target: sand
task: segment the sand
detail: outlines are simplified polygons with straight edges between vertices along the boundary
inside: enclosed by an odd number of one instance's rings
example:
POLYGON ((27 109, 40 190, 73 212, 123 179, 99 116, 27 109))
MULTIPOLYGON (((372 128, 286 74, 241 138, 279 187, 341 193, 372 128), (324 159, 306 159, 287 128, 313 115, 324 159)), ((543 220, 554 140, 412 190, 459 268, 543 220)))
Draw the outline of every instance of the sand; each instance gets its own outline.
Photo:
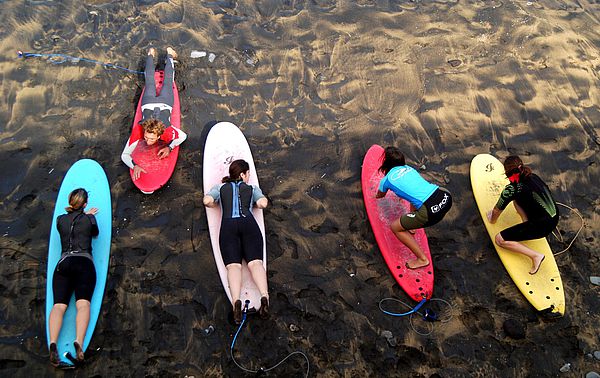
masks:
MULTIPOLYGON (((399 0, 235 1, 0 1, 0 168, 3 173, 0 188, 0 376, 53 376, 55 372, 48 362, 44 317, 47 243, 57 191, 67 169, 80 158, 93 158, 104 166, 112 188, 113 204, 112 257, 101 316, 87 355, 88 363, 73 374, 80 376, 244 376, 228 355, 235 328, 213 259, 201 195, 202 153, 207 130, 217 121, 235 122, 249 139, 263 190, 272 203, 265 213, 272 315, 268 321, 252 316, 236 342, 237 361, 252 369, 271 366, 291 352, 300 349, 310 358, 310 376, 523 377, 580 376, 600 366, 591 354, 599 349, 599 287, 591 284, 588 276, 599 276, 600 166, 600 5, 593 1, 403 1, 399 0), (549 184, 557 200, 579 210, 587 223, 570 250, 556 258, 566 292, 566 315, 549 322, 534 312, 507 275, 484 228, 470 188, 469 163, 477 153, 490 153, 500 158, 517 153, 549 184), (393 318, 379 311, 378 300, 389 296, 410 302, 387 270, 366 217, 360 186, 360 167, 365 152, 373 143, 398 146, 429 181, 447 187, 454 195, 454 207, 443 222, 427 230, 435 267, 435 296, 452 304, 451 319, 433 324, 427 337, 412 331, 409 318, 393 318), (181 54, 175 73, 181 96, 182 126, 188 135, 172 178, 166 187, 147 197, 135 188, 119 156, 129 135, 144 77, 82 61, 53 64, 40 58, 18 59, 15 51, 68 54, 141 70, 149 45, 163 52, 171 44, 181 54), (524 339, 508 338, 502 325, 510 319, 525 327, 524 339), (189 58, 193 50, 212 52, 217 58, 189 58), (570 362, 568 374, 558 371, 570 362)), ((306 363, 296 355, 272 372, 271 376, 304 376, 306 363)), ((564 210, 559 227, 568 242, 579 228, 579 218, 564 210)), ((554 252, 565 246, 550 238, 554 252)), ((416 330, 427 326, 415 317, 416 330)))

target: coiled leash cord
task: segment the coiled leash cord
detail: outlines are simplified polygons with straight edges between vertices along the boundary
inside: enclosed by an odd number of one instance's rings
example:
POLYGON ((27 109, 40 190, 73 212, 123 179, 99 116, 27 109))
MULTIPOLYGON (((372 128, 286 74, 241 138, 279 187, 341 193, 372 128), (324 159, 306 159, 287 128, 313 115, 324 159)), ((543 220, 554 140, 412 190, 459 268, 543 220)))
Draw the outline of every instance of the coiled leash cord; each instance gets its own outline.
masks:
POLYGON ((276 364, 271 367, 265 368, 262 367, 256 370, 249 369, 243 366, 238 363, 234 356, 234 346, 238 336, 247 318, 247 312, 250 301, 246 299, 243 311, 242 320, 234 336, 231 344, 230 351, 231 357, 234 363, 242 370, 249 373, 256 374, 261 373, 265 373, 276 368, 288 359, 294 355, 297 354, 301 355, 306 360, 307 364, 307 368, 306 372, 305 377, 308 377, 310 369, 310 363, 308 358, 304 352, 299 351, 295 351, 289 354, 284 358, 276 364))
MULTIPOLYGON (((437 313, 428 308, 424 309, 424 313, 419 311, 428 300, 424 297, 414 308, 408 304, 398 299, 389 297, 382 299, 379 303, 380 310, 386 314, 397 317, 409 316, 409 319, 412 330, 418 334, 424 336, 430 335, 433 331, 433 322, 439 321, 443 323, 449 322, 452 318, 452 312, 448 318, 441 319, 437 313), (385 301, 393 301, 401 304, 411 310, 404 313, 397 313, 385 310, 382 306, 385 301), (415 326, 413 322, 414 313, 420 315, 422 320, 426 321, 430 329, 429 332, 420 332, 415 326)), ((434 298, 430 298, 429 302, 439 302, 448 306, 451 310, 452 306, 450 303, 442 299, 434 298)))
MULTIPOLYGON (((582 216, 577 209, 575 209, 569 206, 562 203, 557 202, 557 205, 559 205, 569 209, 577 215, 578 215, 581 220, 581 225, 579 229, 567 247, 561 251, 553 254, 555 256, 557 256, 567 251, 572 245, 581 232, 585 225, 585 222, 582 216)), ((558 230, 558 226, 556 229, 557 230, 553 230, 553 235, 560 241, 558 242, 564 243, 562 236, 558 230)))

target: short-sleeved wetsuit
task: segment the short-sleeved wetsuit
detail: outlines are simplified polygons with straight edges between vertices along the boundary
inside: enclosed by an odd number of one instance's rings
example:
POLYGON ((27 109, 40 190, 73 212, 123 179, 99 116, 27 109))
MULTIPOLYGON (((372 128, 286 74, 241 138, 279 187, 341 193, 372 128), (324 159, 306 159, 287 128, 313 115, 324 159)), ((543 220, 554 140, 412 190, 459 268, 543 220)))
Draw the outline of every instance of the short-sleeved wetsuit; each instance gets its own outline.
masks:
POLYGON ((393 167, 380 182, 378 190, 384 193, 391 189, 396 195, 410 202, 415 207, 416 211, 405 214, 400 219, 400 223, 405 230, 411 230, 431 226, 441 221, 452 205, 452 196, 448 190, 428 182, 412 167, 406 165, 393 167))
POLYGON ((91 238, 100 234, 94 215, 84 213, 82 209, 61 215, 57 219, 57 228, 61 238, 62 254, 53 274, 53 289, 54 303, 68 304, 74 291, 76 300, 83 299, 90 301, 96 284, 96 273, 92 256, 91 238))
POLYGON ((503 239, 509 241, 519 241, 536 239, 545 237, 551 233, 553 229, 557 226, 559 218, 559 212, 556 204, 547 185, 536 174, 532 174, 527 177, 521 176, 520 182, 508 184, 501 194, 496 206, 500 210, 504 210, 513 199, 518 206, 522 208, 527 217, 527 221, 508 228, 500 232, 503 239))
POLYGON ((207 194, 220 203, 222 210, 222 218, 219 239, 219 243, 223 260, 226 266, 233 263, 241 263, 243 258, 248 262, 263 259, 263 237, 259 227, 252 213, 252 207, 259 199, 265 197, 258 186, 249 185, 240 180, 217 185, 210 190, 207 194))

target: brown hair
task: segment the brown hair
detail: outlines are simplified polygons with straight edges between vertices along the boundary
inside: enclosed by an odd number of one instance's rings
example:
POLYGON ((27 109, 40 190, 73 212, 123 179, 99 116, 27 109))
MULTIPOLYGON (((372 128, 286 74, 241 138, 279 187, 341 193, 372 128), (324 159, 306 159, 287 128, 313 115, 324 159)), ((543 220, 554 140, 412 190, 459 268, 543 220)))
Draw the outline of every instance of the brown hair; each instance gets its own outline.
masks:
POLYGON ((88 194, 86 190, 82 188, 79 188, 72 191, 69 195, 68 202, 69 200, 69 206, 64 209, 69 213, 75 211, 82 209, 86 204, 88 200, 88 194))
POLYGON ((506 158, 504 162, 504 168, 506 176, 509 177, 517 173, 524 177, 528 177, 532 172, 531 168, 524 165, 520 157, 515 155, 511 155, 506 158))
POLYGON ((148 119, 141 123, 142 128, 143 127, 144 131, 149 133, 153 133, 160 137, 164 132, 165 131, 165 127, 164 123, 157 119, 151 118, 152 119, 148 119))
POLYGON ((222 181, 223 183, 236 181, 241 179, 240 178, 241 173, 247 172, 250 168, 248 163, 244 159, 239 159, 232 162, 229 167, 229 176, 223 177, 222 181))
POLYGON ((406 165, 405 158, 402 152, 398 148, 394 147, 386 147, 383 153, 380 158, 380 160, 382 163, 378 171, 386 174, 393 168, 397 166, 401 166, 406 165))

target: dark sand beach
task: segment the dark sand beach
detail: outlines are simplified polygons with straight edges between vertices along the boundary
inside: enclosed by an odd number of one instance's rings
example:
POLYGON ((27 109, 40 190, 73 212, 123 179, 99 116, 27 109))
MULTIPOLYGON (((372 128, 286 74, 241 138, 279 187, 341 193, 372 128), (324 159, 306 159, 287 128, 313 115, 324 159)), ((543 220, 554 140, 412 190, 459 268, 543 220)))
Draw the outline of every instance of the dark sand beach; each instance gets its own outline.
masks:
MULTIPOLYGON (((272 317, 266 321, 252 316, 236 342, 237 361, 252 369, 272 366, 295 349, 309 357, 311 377, 581 377, 600 368, 592 353, 600 349, 600 286, 591 285, 589 277, 600 275, 600 3, 591 0, 491 1, 326 0, 120 1, 0 0, 0 275, 0 376, 161 377, 245 376, 228 354, 235 327, 231 322, 230 307, 215 267, 201 194, 203 147, 209 127, 219 120, 237 123, 251 144, 262 188, 272 203, 265 215, 272 317), (49 366, 45 327, 45 298, 48 240, 55 200, 62 178, 70 166, 80 158, 96 159, 105 169, 112 189, 113 209, 111 262, 101 315, 83 368, 64 373, 49 366), (478 153, 490 153, 501 159, 516 153, 548 183, 556 199, 579 210, 587 223, 570 250, 556 257, 566 292, 565 317, 549 321, 539 316, 514 285, 495 252, 473 198, 469 174, 470 160, 478 153), (435 296, 452 304, 450 321, 434 323, 431 334, 423 337, 411 329, 409 319, 386 316, 378 308, 379 299, 391 296, 412 304, 387 270, 366 217, 360 183, 361 162, 368 148, 373 144, 399 146, 425 178, 452 191, 455 205, 443 222, 427 230, 435 271, 435 296), (170 44, 180 53, 175 75, 181 95, 182 127, 187 134, 174 175, 167 186, 148 197, 135 188, 119 156, 128 138, 144 76, 83 61, 54 64, 39 58, 18 59, 16 51, 70 54, 141 71, 148 46, 155 46, 163 53, 170 44), (508 337, 503 326, 508 319, 523 327, 525 338, 508 337), (215 59, 189 57, 193 50, 215 53, 215 59), (569 372, 559 372, 569 362, 569 372)), ((268 375, 299 377, 306 373, 306 361, 296 355, 268 375)), ((563 209, 559 229, 569 242, 581 224, 578 217, 563 209)), ((550 236, 553 252, 566 246, 550 236)))

